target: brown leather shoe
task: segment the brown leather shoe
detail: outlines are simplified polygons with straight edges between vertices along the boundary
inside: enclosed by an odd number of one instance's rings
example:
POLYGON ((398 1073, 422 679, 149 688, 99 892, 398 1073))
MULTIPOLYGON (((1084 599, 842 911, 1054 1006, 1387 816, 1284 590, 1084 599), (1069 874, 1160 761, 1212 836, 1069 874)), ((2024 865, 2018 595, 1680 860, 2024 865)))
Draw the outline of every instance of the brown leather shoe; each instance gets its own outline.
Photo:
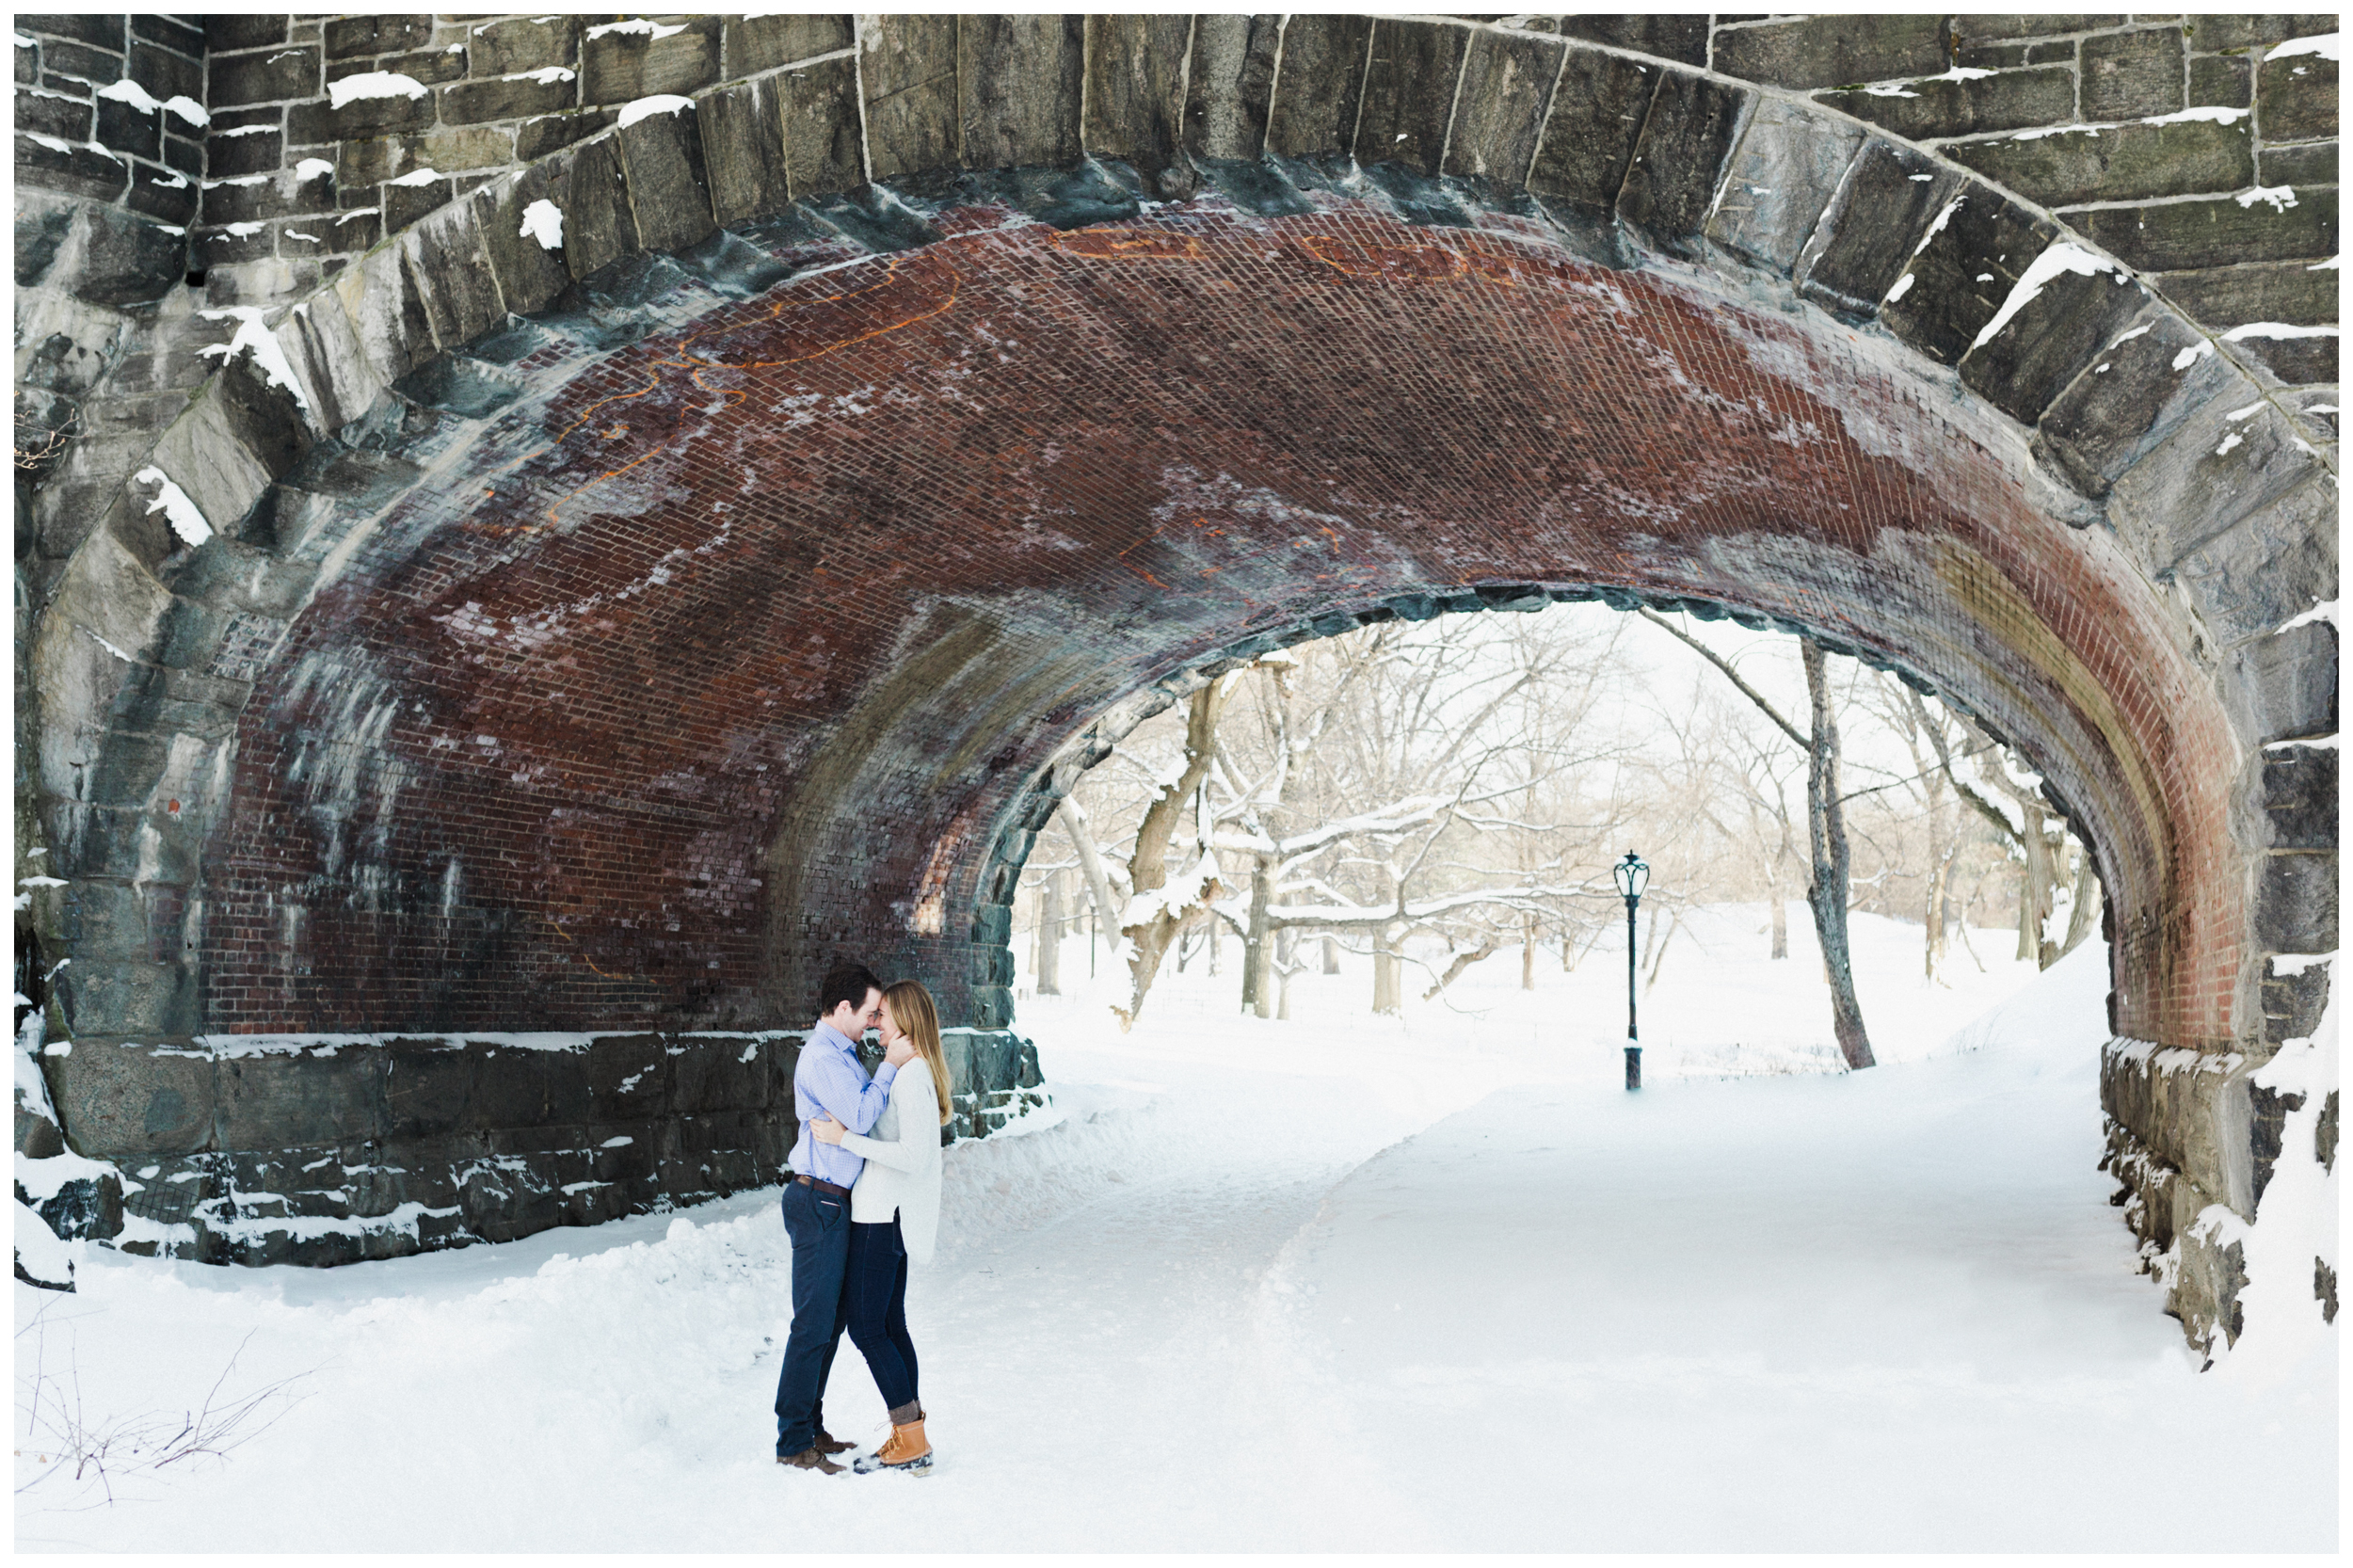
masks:
POLYGON ((858 1446, 855 1443, 842 1440, 834 1437, 821 1426, 817 1431, 813 1447, 821 1453, 828 1456, 855 1449, 858 1446))
POLYGON ((841 1473, 843 1466, 833 1463, 813 1447, 792 1456, 778 1456, 777 1464, 793 1467, 815 1470, 827 1475, 841 1473))

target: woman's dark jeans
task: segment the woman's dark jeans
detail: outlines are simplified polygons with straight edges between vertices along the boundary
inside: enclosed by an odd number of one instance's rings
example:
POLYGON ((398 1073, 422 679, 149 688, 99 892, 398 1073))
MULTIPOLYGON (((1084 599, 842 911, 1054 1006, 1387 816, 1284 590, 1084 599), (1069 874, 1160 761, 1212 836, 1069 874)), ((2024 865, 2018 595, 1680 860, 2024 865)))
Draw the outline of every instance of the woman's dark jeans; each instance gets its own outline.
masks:
POLYGON ((851 1224, 847 1270, 843 1288, 843 1309, 850 1337, 864 1357, 885 1403, 894 1413, 918 1401, 918 1361, 905 1321, 904 1305, 908 1266, 897 1218, 884 1224, 851 1224))

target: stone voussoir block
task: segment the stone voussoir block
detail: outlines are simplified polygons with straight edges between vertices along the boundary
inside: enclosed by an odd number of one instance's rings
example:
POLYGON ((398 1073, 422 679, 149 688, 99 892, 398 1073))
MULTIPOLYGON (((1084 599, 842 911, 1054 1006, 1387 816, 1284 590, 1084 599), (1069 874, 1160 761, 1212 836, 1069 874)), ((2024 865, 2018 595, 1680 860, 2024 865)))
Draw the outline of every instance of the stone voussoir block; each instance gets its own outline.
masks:
POLYGON ((1191 187, 1182 154, 1185 66, 1194 20, 1184 16, 1099 15, 1085 18, 1086 90, 1083 96, 1082 146, 1088 151, 1123 160, 1154 184, 1155 192, 1172 197, 1189 193, 1191 187), (1174 170, 1183 175, 1172 184, 1162 180, 1174 170))
POLYGON ((382 393, 384 386, 361 351, 360 340, 336 291, 328 289, 317 291, 285 315, 272 330, 305 393, 303 408, 314 430, 330 435, 365 414, 382 393))
POLYGON ((336 277, 333 286, 354 332, 370 376, 388 388, 438 351, 432 329, 397 242, 379 246, 336 277))
POLYGON ((2337 854, 2331 851, 2312 853, 2274 853, 2264 857, 2256 883, 2255 939, 2272 952, 2297 954, 2332 953, 2338 946, 2338 900, 2337 854))
POLYGON ((2334 626, 2316 619, 2250 642, 2234 650, 2232 674, 2244 697, 2250 740, 2256 744, 2329 735, 2338 730, 2338 639, 2334 626))
POLYGON ((786 165, 783 122, 775 79, 764 78, 705 90, 696 98, 696 114, 714 220, 723 225, 773 216, 789 205, 792 199, 786 165))
POLYGON ((1779 99, 1759 103, 1731 163, 1723 193, 1708 223, 1707 237, 1751 262, 1789 276, 1863 144, 1865 132, 1846 121, 1779 99))
POLYGON ((2224 648, 2264 634, 2339 596, 2337 535, 2327 523, 2336 516, 2338 496, 2333 475, 2311 474, 2279 499, 2184 553, 2170 570, 2213 641, 2224 648))
POLYGON ((2268 848, 2275 850, 2331 850, 2337 847, 2338 755, 2334 749, 2305 745, 2271 747, 2261 756, 2262 805, 2269 829, 2268 848))
POLYGON ((564 215, 564 259, 574 281, 584 280, 614 261, 642 249, 625 183, 616 133, 608 132, 578 145, 553 177, 550 198, 564 215))
POLYGON ((1436 175, 1453 119, 1469 35, 1465 29, 1444 24, 1384 17, 1375 22, 1353 151, 1359 164, 1397 163, 1424 175, 1436 175))
POLYGON ((2119 329, 2087 370, 2043 411, 2034 440, 2036 455, 2082 494, 2096 498, 2107 495, 2111 483, 2148 452, 2184 417, 2221 392, 2225 383, 2239 379, 2204 337, 2172 311, 2158 306, 2119 329))
POLYGON ((1862 322, 1875 315, 1935 227, 1949 222, 1961 178, 1921 151, 1873 136, 1865 142, 1832 201, 1806 240, 1794 266, 1799 294, 1846 321, 1862 322))
POLYGON ((1372 24, 1370 18, 1315 13, 1291 16, 1282 34, 1282 65, 1270 104, 1265 150, 1284 158, 1310 157, 1345 150, 1353 139, 1362 95, 1363 69, 1372 24))
POLYGON ((2033 425, 2060 392, 2094 363, 2118 331, 2146 313, 2154 301, 2126 271, 2107 269, 2102 258, 2099 270, 2048 269, 2041 285, 1997 328, 1989 320, 1960 361, 1961 380, 2020 423, 2033 425))
POLYGON ((1194 18, 1183 117, 1185 150, 1195 158, 1256 161, 1264 148, 1281 20, 1278 16, 1220 15, 1194 18))
MULTIPOLYGON (((242 412, 216 376, 157 441, 147 467, 159 471, 193 503, 215 533, 232 530, 253 508, 279 474, 271 471, 268 442, 259 454, 243 440, 242 412)), ((131 493, 141 506, 157 495, 157 487, 133 479, 131 493)))
POLYGON ((1899 278, 1881 305, 1880 319, 1900 339, 1940 363, 1957 364, 1996 316, 2035 260, 2057 238, 2057 229, 1988 187, 1973 184, 1963 188, 1935 220, 1932 232, 1903 269, 1909 284, 1899 278))
POLYGON ((844 56, 817 62, 775 77, 784 131, 785 161, 791 194, 794 200, 854 190, 865 184, 863 128, 859 111, 857 60, 844 56))
POLYGON ((616 136, 640 245, 652 251, 687 248, 710 234, 715 227, 696 112, 690 104, 651 112, 619 127, 616 136))
POLYGON ((506 312, 481 232, 477 208, 470 201, 457 201, 436 210, 400 234, 397 242, 434 339, 443 353, 457 350, 505 318, 506 312))
POLYGON ((476 230, 502 301, 511 312, 526 316, 547 306, 572 280, 564 262, 564 216, 556 201, 564 163, 559 159, 530 165, 512 178, 492 182, 472 194, 476 230))
POLYGON ((1083 17, 1072 15, 967 14, 958 19, 956 68, 961 163, 968 169, 1069 165, 1080 155, 1080 104, 1082 94, 1083 17))
POLYGON ((1547 109, 1527 181, 1528 188, 1548 200, 1588 213, 1613 213, 1663 72, 1658 68, 1593 50, 1570 47, 1567 52, 1547 109))
POLYGON ((1524 186, 1564 59, 1564 42, 1549 36, 1481 31, 1469 35, 1457 106, 1449 134, 1445 173, 1486 182, 1506 192, 1524 186))
POLYGON ((2120 534, 2142 551, 2153 568, 2163 572, 2205 541, 2326 475, 2321 465, 2297 448, 2298 433, 2245 376, 2225 370, 2212 376, 2212 394, 2176 420, 2160 440, 2151 442, 2113 482, 2107 510, 2120 534))
POLYGON ((958 18, 934 15, 883 15, 859 35, 861 78, 865 96, 864 109, 872 176, 879 181, 955 164, 960 141, 957 84, 958 18))
POLYGON ((1615 205, 1620 217, 1651 247, 1676 256, 1694 258, 1727 164, 1758 98, 1753 91, 1684 72, 1664 71, 1615 205))

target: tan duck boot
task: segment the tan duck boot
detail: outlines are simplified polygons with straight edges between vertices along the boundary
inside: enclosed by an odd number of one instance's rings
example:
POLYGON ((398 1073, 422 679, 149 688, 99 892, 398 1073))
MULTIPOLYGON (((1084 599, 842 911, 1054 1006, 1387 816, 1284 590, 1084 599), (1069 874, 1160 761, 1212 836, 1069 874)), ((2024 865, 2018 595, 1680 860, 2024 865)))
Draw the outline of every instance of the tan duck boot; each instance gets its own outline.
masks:
POLYGON ((852 1466, 856 1473, 866 1474, 888 1470, 918 1476, 929 1475, 934 1465, 933 1453, 924 1434, 924 1416, 918 1402, 890 1410, 892 1433, 875 1453, 858 1458, 852 1466))

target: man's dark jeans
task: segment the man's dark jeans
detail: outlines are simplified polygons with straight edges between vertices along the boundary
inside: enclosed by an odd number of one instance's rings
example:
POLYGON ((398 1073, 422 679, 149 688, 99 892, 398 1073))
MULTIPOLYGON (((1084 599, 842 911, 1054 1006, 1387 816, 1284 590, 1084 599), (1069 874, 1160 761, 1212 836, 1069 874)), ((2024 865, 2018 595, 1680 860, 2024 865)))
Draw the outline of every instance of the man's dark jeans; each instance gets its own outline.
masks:
POLYGON ((778 1457, 790 1457, 812 1447, 823 1423, 821 1400, 844 1329, 843 1290, 850 1235, 849 1198, 789 1180, 781 1203, 783 1220, 792 1247, 791 1288, 793 1311, 777 1390, 778 1457))
POLYGON ((887 1406, 894 1413, 918 1402, 918 1362, 904 1316, 908 1264, 897 1218, 882 1224, 852 1224, 843 1304, 850 1336, 863 1356, 887 1406))

